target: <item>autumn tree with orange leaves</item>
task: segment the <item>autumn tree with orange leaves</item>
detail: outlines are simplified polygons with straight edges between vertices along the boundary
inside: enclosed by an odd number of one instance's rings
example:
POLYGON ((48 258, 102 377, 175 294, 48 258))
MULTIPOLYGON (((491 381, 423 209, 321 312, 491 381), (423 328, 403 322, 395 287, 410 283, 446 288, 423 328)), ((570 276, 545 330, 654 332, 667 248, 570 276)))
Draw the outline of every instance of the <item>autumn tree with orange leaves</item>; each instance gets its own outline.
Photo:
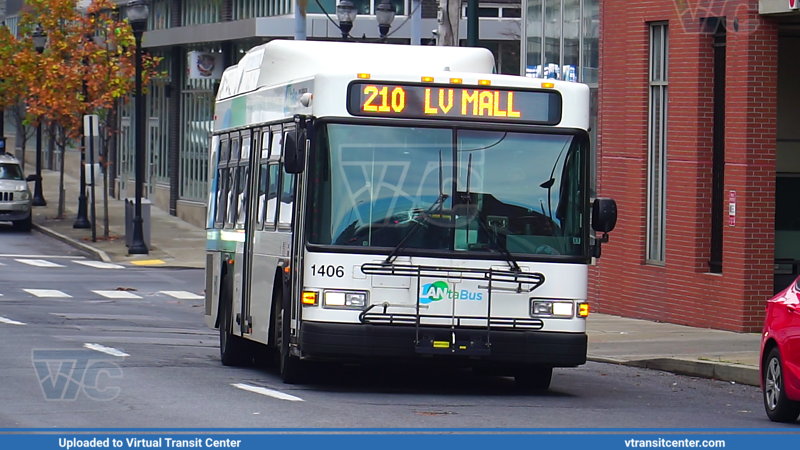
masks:
POLYGON ((28 97, 28 88, 29 84, 27 76, 31 73, 30 67, 24 67, 21 61, 33 61, 32 53, 34 50, 31 42, 26 42, 16 39, 7 27, 0 25, 0 111, 8 111, 21 139, 18 144, 22 149, 26 149, 27 141, 32 137, 33 127, 28 118, 25 104, 28 97))
MULTIPOLYGON (((115 3, 109 0, 26 0, 20 19, 21 36, 29 35, 39 26, 48 36, 48 45, 41 56, 27 46, 13 56, 14 64, 28 86, 27 106, 30 120, 36 124, 42 118, 56 125, 55 142, 63 156, 66 147, 78 141, 82 133, 83 115, 97 114, 104 118, 121 102, 127 102, 135 84, 135 42, 131 27, 124 18, 119 17, 115 3)), ((64 218, 63 184, 65 158, 61 157, 58 218, 64 218)), ((143 84, 156 74, 153 69, 160 62, 155 58, 146 58, 143 74, 143 84)))

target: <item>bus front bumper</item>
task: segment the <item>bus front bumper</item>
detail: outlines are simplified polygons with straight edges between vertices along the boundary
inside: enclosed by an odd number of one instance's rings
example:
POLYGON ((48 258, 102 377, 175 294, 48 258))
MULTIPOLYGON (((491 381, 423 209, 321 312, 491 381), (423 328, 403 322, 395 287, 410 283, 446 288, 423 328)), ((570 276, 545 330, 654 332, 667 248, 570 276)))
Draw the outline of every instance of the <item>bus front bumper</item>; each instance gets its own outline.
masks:
MULTIPOLYGON (((421 359, 424 355, 436 358, 458 358, 458 352, 440 351, 434 354, 419 350, 415 344, 417 334, 414 326, 328 323, 304 321, 301 328, 299 346, 303 356, 310 359, 331 360, 374 360, 421 359)), ((514 365, 537 365, 555 367, 575 367, 586 363, 588 337, 585 333, 548 332, 540 331, 507 331, 492 329, 489 338, 490 345, 485 355, 463 358, 468 361, 514 365)), ((444 327, 419 327, 420 340, 451 341, 452 329, 444 327)), ((457 328, 455 332, 458 340, 486 341, 487 330, 457 328)))

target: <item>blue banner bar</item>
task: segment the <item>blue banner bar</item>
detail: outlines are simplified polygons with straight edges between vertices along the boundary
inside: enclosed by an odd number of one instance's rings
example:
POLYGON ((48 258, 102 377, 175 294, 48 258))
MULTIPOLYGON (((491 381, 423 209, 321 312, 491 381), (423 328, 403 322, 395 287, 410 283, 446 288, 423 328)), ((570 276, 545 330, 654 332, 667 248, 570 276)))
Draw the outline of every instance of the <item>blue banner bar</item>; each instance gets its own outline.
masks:
POLYGON ((96 432, 82 431, 61 432, 53 430, 46 431, 0 430, 0 448, 35 450, 43 449, 153 449, 187 448, 218 449, 236 448, 241 449, 337 449, 422 450, 426 449, 447 450, 485 450, 495 448, 541 449, 546 448, 591 450, 614 449, 664 448, 699 448, 750 449, 762 447, 766 439, 771 447, 795 448, 800 441, 800 430, 790 428, 783 430, 735 431, 713 431, 703 430, 694 432, 666 430, 654 431, 629 430, 625 431, 587 432, 579 430, 564 431, 504 430, 402 430, 392 431, 312 430, 207 432, 202 430, 168 433, 157 431, 96 432))

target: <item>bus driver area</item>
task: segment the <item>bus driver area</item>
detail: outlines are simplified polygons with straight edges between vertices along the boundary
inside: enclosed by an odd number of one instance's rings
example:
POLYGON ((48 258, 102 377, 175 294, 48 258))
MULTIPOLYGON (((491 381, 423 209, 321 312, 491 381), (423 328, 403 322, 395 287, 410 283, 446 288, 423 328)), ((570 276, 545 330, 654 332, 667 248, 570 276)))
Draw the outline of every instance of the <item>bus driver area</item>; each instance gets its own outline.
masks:
POLYGON ((588 268, 616 225, 616 205, 612 199, 589 199, 589 90, 586 85, 495 74, 492 53, 483 48, 390 46, 364 43, 274 40, 249 50, 240 63, 225 70, 217 98, 209 159, 213 178, 208 198, 207 282, 204 321, 220 332, 220 354, 223 365, 244 365, 271 349, 285 383, 302 383, 309 370, 306 362, 434 361, 513 376, 522 388, 548 389, 554 367, 576 367, 586 362, 586 333, 588 268))

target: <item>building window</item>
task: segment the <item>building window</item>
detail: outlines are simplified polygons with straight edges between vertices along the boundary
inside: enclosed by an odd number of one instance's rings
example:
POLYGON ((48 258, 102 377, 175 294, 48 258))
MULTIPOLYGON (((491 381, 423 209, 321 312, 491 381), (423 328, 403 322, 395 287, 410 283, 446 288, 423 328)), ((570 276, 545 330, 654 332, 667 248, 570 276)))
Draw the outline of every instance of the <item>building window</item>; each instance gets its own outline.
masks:
MULTIPOLYGON (((233 0, 232 11, 233 20, 240 20, 259 17, 263 17, 287 15, 293 12, 293 2, 285 0, 233 0)), ((311 12, 312 4, 316 5, 316 0, 308 1, 307 12, 311 12)), ((321 0, 326 3, 329 0, 321 0)), ((330 10, 332 14, 335 8, 330 10)))
POLYGON ((148 30, 156 30, 169 29, 171 26, 171 6, 168 0, 156 0, 150 2, 150 13, 148 17, 148 30))
POLYGON ((650 59, 648 129, 648 156, 647 227, 647 260, 652 263, 661 264, 665 263, 665 236, 667 153, 666 131, 667 127, 668 78, 668 26, 664 24, 653 24, 650 28, 650 59))
POLYGON ((220 22, 220 13, 222 0, 183 0, 182 9, 182 22, 183 26, 188 26, 215 23, 220 22))

